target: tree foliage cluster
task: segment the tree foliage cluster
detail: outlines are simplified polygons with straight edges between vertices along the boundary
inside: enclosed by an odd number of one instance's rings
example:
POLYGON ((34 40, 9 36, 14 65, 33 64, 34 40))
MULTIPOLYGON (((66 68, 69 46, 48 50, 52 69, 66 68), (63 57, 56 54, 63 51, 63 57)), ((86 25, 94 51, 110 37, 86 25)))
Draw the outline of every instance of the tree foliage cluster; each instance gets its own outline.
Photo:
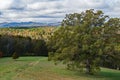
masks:
POLYGON ((51 36, 49 41, 48 44, 48 48, 50 52, 49 55, 49 60, 52 60, 56 62, 54 63, 64 62, 62 63, 67 64, 68 68, 69 69, 76 70, 80 70, 84 71, 85 70, 87 74, 92 74, 100 70, 100 66, 108 67, 111 68, 116 69, 120 69, 120 32, 119 34, 120 28, 120 18, 109 18, 108 16, 104 15, 102 11, 98 10, 99 11, 95 11, 91 9, 81 13, 68 14, 62 22, 62 27, 61 27, 55 31, 53 35, 51 36))

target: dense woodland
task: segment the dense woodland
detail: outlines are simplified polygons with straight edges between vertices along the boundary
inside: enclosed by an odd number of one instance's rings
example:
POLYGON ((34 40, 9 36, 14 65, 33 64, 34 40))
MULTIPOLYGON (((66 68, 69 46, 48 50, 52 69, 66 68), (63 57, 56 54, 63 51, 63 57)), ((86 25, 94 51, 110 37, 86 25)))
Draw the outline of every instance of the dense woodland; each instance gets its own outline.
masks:
POLYGON ((46 43, 51 34, 53 34, 53 31, 57 28, 53 27, 42 27, 38 28, 26 28, 28 29, 24 28, 26 29, 22 28, 1 28, 0 31, 0 53, 1 57, 7 57, 11 56, 15 53, 20 56, 48 56, 48 52, 46 43))
POLYGON ((15 53, 20 56, 47 56, 48 54, 46 43, 45 41, 41 39, 39 40, 34 40, 33 38, 33 40, 29 37, 14 36, 10 36, 5 35, 1 36, 0 37, 0 45, 1 57, 4 56, 2 57, 7 57, 11 56, 15 53))
POLYGON ((120 22, 120 18, 109 18, 108 16, 104 15, 102 11, 86 10, 85 12, 70 14, 66 15, 65 19, 62 22, 62 26, 60 27, 43 28, 23 29, 14 29, 8 28, 4 29, 0 29, 0 57, 13 56, 17 55, 18 56, 48 56, 48 60, 53 60, 56 64, 60 62, 61 62, 67 65, 68 69, 85 71, 84 70, 85 68, 86 73, 91 74, 92 74, 100 70, 100 67, 106 67, 120 70, 120 22))

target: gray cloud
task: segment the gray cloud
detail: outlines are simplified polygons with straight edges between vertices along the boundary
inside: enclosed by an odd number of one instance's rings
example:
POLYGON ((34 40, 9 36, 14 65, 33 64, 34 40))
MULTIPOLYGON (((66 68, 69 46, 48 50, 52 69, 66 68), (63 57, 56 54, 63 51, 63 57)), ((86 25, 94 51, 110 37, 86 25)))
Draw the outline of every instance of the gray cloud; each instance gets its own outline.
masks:
POLYGON ((120 0, 0 0, 0 22, 7 22, 28 21, 45 22, 57 21, 61 21, 65 16, 65 14, 77 12, 80 12, 87 9, 94 9, 99 10, 97 9, 103 10, 105 14, 110 15, 112 17, 120 17, 120 0))

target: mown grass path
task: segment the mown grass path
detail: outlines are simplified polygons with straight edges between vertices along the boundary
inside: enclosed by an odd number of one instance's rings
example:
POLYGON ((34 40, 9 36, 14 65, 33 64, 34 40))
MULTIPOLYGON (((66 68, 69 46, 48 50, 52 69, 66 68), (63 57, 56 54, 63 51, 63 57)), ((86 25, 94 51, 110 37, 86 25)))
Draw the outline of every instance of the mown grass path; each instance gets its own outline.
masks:
POLYGON ((92 76, 88 75, 87 75, 84 73, 83 73, 76 71, 70 71, 65 68, 65 65, 60 64, 56 66, 53 62, 51 62, 47 61, 47 57, 21 57, 17 60, 16 61, 11 58, 0 58, 0 80, 120 80, 120 71, 113 70, 104 68, 103 67, 101 72, 97 74, 92 76))

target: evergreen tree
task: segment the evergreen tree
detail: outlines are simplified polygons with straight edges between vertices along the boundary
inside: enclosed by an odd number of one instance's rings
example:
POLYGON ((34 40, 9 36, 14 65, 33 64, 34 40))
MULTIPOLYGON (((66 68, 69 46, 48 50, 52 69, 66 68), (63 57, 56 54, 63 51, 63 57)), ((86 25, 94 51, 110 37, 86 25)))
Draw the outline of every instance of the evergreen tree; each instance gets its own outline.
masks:
POLYGON ((12 58, 14 59, 18 59, 19 58, 19 54, 15 52, 14 54, 13 52, 12 58))

